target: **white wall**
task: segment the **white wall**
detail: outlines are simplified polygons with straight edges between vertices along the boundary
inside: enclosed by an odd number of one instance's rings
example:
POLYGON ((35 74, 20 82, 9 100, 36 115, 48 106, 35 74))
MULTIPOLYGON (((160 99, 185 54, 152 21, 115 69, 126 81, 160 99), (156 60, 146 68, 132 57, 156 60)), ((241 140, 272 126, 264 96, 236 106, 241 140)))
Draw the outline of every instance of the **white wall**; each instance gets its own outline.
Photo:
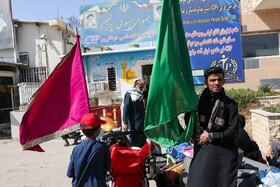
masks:
POLYGON ((13 48, 9 49, 1 49, 0 52, 0 57, 3 58, 14 58, 14 55, 13 48))
POLYGON ((36 24, 35 22, 22 22, 19 27, 18 26, 16 30, 17 36, 17 40, 18 52, 28 52, 29 56, 29 67, 38 67, 47 66, 46 61, 46 52, 47 50, 47 57, 49 65, 49 71, 51 72, 55 67, 60 60, 58 56, 64 55, 66 51, 64 45, 64 41, 62 37, 62 31, 52 27, 50 27, 48 22, 41 22, 36 24), (45 35, 46 40, 39 38, 43 35, 45 35), (45 49, 45 45, 47 46, 46 50, 45 49))
MULTIPOLYGON (((58 56, 65 55, 71 49, 72 45, 66 43, 62 36, 63 31, 59 26, 55 25, 57 23, 62 24, 66 24, 61 21, 52 20, 52 24, 50 27, 50 22, 45 22, 23 21, 19 21, 18 27, 16 27, 16 40, 18 52, 28 52, 29 58, 29 67, 39 67, 46 66, 46 50, 47 52, 47 57, 49 64, 49 71, 51 72, 55 67, 60 60, 58 56), (41 38, 44 35, 45 40, 41 38), (47 50, 44 49, 46 44, 47 50)), ((74 38, 75 37, 71 36, 70 41, 73 43, 74 38)))
POLYGON ((21 121, 23 116, 25 112, 26 111, 22 111, 16 110, 18 111, 11 111, 10 114, 11 131, 11 136, 13 140, 19 140, 19 130, 21 121))

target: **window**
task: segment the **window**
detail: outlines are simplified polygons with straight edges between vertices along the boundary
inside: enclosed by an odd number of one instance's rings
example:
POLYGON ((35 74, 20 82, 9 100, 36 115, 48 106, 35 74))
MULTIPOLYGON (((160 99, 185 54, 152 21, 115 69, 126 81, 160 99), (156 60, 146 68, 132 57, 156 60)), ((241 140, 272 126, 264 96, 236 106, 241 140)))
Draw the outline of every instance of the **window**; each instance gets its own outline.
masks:
POLYGON ((100 81, 107 81, 106 68, 107 67, 94 67, 93 70, 93 82, 100 81))
POLYGON ((27 64, 28 66, 29 61, 29 57, 27 52, 20 52, 19 55, 19 63, 23 64, 27 64))
POLYGON ((243 57, 251 57, 268 56, 279 55, 279 44, 278 33, 273 33, 271 34, 264 34, 250 35, 242 36, 242 43, 243 57))
POLYGON ((116 68, 112 66, 110 67, 104 66, 102 67, 94 67, 93 70, 93 82, 104 82, 104 81, 108 82, 109 90, 112 91, 116 91, 116 68))
POLYGON ((109 90, 111 91, 115 91, 116 89, 116 76, 115 67, 109 67, 107 68, 108 76, 108 80, 109 90))

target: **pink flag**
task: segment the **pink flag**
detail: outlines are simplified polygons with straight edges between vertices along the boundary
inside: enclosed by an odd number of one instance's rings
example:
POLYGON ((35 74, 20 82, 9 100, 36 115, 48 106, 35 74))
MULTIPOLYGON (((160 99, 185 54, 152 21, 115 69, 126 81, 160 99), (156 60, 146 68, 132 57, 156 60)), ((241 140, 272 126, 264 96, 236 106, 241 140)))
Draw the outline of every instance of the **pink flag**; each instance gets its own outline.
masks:
POLYGON ((87 90, 84 73, 79 42, 79 36, 75 36, 77 41, 70 52, 66 55, 53 71, 49 77, 36 92, 33 97, 28 109, 24 115, 20 125, 20 143, 22 144, 23 150, 30 150, 43 152, 44 151, 39 145, 39 144, 61 136, 79 128, 78 124, 83 115, 89 113, 89 106, 87 90))

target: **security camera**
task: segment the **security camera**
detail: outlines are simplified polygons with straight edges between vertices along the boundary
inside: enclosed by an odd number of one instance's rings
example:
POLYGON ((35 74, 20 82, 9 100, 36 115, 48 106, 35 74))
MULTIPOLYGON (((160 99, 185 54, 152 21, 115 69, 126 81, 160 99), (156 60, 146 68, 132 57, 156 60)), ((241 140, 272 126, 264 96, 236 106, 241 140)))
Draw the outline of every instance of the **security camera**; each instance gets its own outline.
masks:
POLYGON ((41 39, 47 40, 45 39, 47 39, 45 34, 42 34, 40 38, 41 39))

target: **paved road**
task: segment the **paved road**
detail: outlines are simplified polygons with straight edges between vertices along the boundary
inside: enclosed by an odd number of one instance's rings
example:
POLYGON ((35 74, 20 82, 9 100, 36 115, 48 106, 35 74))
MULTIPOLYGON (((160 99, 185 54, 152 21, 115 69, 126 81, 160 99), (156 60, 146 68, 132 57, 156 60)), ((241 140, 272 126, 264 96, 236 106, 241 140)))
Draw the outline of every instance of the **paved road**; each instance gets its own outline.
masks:
MULTIPOLYGON (((64 141, 60 138, 41 144, 41 146, 46 152, 42 153, 30 151, 22 151, 20 143, 17 141, 13 141, 10 139, 0 139, 0 164, 1 168, 0 173, 0 182, 1 186, 10 187, 50 187, 48 186, 57 187, 64 187, 71 186, 71 179, 66 176, 66 173, 71 153, 74 146, 64 147, 64 141)), ((150 187, 157 187, 154 181, 150 181, 150 187)), ((69 143, 72 143, 71 139, 69 143)))

